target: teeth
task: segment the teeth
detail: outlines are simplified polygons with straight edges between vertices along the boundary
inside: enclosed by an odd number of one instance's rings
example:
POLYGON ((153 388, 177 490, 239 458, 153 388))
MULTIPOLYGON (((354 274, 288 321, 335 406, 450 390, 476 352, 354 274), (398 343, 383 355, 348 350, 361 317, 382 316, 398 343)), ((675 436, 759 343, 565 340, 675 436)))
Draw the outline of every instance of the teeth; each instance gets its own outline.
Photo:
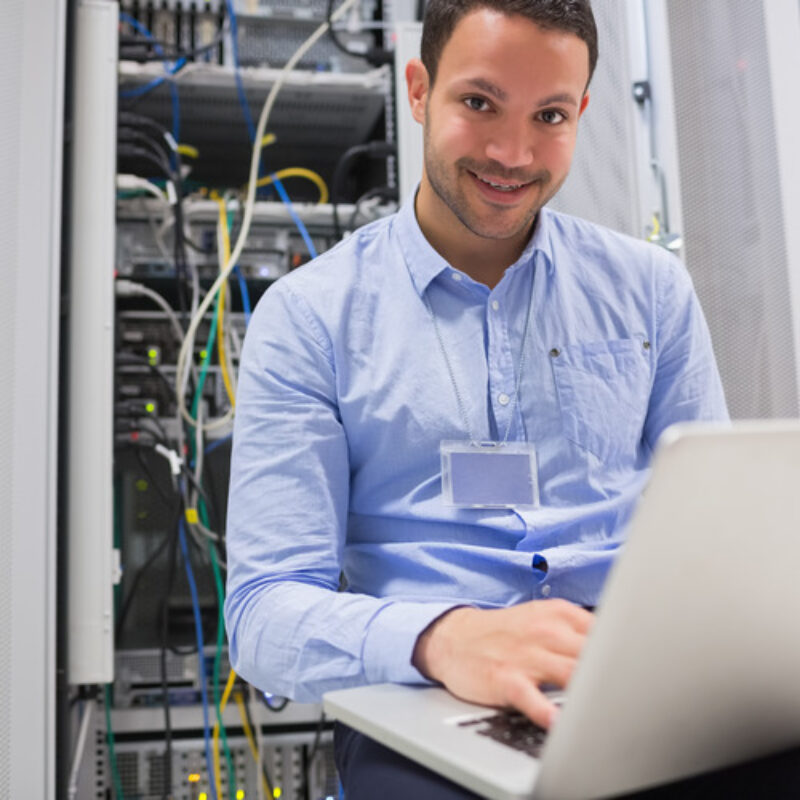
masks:
POLYGON ((525 184, 508 185, 498 184, 488 180, 476 176, 483 182, 500 191, 508 192, 516 190, 522 187, 525 184))

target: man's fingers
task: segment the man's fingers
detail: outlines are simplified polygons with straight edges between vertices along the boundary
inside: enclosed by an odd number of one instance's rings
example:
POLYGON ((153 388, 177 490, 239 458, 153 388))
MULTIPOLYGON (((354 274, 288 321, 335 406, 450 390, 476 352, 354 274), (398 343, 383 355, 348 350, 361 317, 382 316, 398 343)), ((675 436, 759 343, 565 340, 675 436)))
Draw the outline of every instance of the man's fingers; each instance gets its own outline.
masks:
POLYGON ((548 630, 538 630, 531 637, 532 641, 536 643, 537 649, 542 649, 560 655, 576 659, 581 652, 585 639, 584 635, 568 627, 552 627, 548 630))
POLYGON ((558 709, 541 691, 534 683, 519 674, 509 683, 507 695, 508 705, 519 711, 542 728, 549 729, 558 714, 558 709))
POLYGON ((560 599, 538 601, 549 610, 569 623, 576 632, 584 636, 587 635, 594 621, 594 614, 586 609, 571 602, 560 599))
POLYGON ((540 653, 534 674, 530 676, 533 682, 538 685, 546 684, 562 688, 566 688, 572 676, 577 662, 576 658, 549 652, 540 653))

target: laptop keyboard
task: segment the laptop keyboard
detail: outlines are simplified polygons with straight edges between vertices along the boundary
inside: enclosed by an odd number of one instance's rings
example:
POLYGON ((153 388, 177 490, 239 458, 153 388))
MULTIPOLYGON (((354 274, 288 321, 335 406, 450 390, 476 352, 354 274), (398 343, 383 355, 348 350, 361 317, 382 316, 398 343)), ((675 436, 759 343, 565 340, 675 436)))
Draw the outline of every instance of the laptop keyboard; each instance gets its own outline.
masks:
POLYGON ((458 723, 460 727, 472 727, 477 734, 485 736, 534 757, 538 758, 547 735, 547 730, 540 727, 518 712, 506 711, 496 713, 490 716, 467 720, 458 723))

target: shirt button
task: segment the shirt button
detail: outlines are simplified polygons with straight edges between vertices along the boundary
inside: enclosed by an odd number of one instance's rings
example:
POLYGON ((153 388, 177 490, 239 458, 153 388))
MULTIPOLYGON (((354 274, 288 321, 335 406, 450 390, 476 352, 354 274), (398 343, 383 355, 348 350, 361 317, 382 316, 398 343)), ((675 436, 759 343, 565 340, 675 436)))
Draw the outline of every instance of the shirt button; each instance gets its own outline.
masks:
POLYGON ((506 406, 510 402, 510 398, 507 394, 503 393, 501 393, 498 397, 498 401, 502 406, 506 406))
POLYGON ((452 278, 452 279, 459 282, 463 279, 461 274, 457 272, 453 272, 452 274, 451 272, 452 278))
POLYGON ((496 312, 499 308, 499 303, 497 300, 493 300, 491 304, 492 309, 496 312))
POLYGON ((541 593, 543 597, 549 597, 551 593, 551 586, 549 585, 544 585, 541 590, 541 593))

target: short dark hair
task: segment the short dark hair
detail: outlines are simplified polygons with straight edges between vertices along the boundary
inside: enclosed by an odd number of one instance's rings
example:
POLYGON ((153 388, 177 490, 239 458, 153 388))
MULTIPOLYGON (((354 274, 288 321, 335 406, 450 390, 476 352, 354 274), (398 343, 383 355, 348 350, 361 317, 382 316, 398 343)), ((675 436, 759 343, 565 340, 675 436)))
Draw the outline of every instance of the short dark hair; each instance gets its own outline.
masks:
POLYGON ((431 84, 434 82, 441 53, 459 21, 470 12, 483 8, 494 10, 507 15, 517 14, 526 17, 543 29, 558 30, 574 34, 587 44, 589 55, 589 81, 594 72, 598 56, 597 31, 590 0, 428 0, 424 16, 421 47, 421 59, 428 73, 431 84))

